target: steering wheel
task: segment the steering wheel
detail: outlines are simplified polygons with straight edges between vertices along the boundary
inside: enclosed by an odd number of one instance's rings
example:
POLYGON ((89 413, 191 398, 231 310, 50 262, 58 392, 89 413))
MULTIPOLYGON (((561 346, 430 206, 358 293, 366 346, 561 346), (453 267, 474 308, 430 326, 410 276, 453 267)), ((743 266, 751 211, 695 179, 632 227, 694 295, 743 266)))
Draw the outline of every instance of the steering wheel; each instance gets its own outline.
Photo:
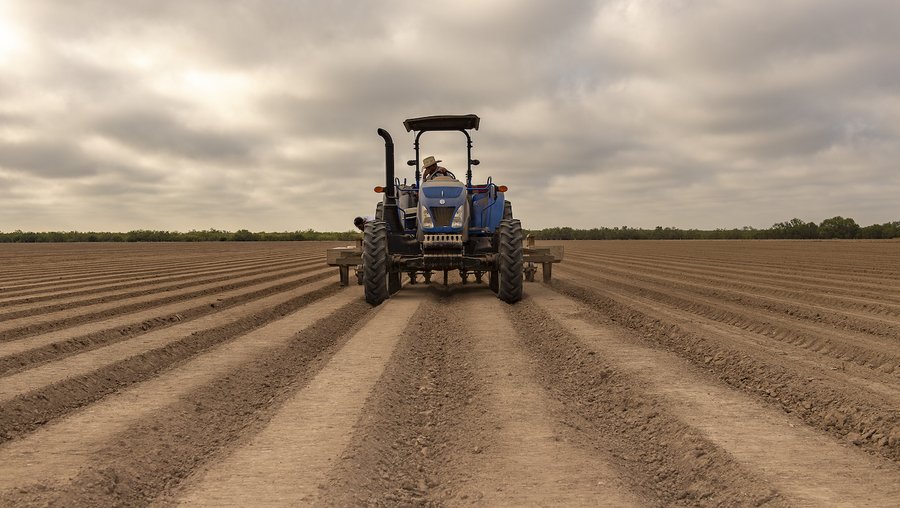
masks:
POLYGON ((446 176, 451 178, 455 180, 457 179, 455 175, 451 172, 448 170, 444 172, 436 172, 429 176, 429 180, 433 180, 435 177, 442 176, 446 176))

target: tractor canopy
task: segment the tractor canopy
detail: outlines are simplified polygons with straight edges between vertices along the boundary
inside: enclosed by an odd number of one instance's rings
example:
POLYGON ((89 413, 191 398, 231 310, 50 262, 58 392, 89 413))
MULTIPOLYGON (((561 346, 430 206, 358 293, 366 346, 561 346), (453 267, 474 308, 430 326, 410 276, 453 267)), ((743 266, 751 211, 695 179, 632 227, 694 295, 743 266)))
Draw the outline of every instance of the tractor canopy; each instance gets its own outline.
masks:
POLYGON ((433 131, 479 130, 480 118, 474 114, 469 114, 467 115, 439 115, 408 119, 403 122, 407 132, 414 131, 422 131, 420 132, 433 131))

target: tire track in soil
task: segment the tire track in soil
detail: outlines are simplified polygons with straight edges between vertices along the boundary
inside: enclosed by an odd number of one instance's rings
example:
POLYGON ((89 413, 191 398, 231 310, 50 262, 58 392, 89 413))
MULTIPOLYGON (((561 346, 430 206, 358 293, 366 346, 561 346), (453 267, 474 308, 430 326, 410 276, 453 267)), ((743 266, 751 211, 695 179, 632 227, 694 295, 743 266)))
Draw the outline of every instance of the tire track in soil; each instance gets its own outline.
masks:
POLYGON ((656 309, 650 310, 604 290, 557 278, 552 284, 553 289, 583 303, 600 316, 606 316, 615 323, 635 331, 655 347, 674 352, 730 386, 760 399, 802 419, 806 424, 900 463, 900 411, 885 402, 883 397, 865 392, 850 384, 851 378, 820 363, 812 368, 795 359, 785 359, 772 353, 769 348, 750 347, 734 337, 726 331, 713 332, 696 326, 690 322, 663 315, 656 309))
POLYGON ((464 503, 469 498, 488 505, 516 505, 595 506, 599 501, 609 506, 642 506, 648 503, 632 493, 625 475, 611 465, 606 455, 584 446, 580 435, 570 427, 562 425, 564 409, 560 402, 552 399, 534 379, 534 368, 519 342, 514 326, 505 310, 508 306, 482 288, 472 288, 465 291, 454 291, 453 310, 466 318, 462 332, 468 338, 465 350, 476 374, 474 378, 482 397, 477 403, 484 412, 475 420, 477 427, 469 439, 478 443, 472 448, 454 447, 451 461, 457 477, 454 497, 446 500, 448 504, 464 503))
POLYGON ((596 505, 599 498, 619 507, 640 505, 605 462, 570 443, 554 421, 553 402, 526 377, 529 369, 513 341, 512 325, 503 317, 502 303, 484 287, 452 288, 449 292, 435 289, 407 330, 358 422, 354 436, 316 502, 336 506, 453 505, 477 503, 489 505, 596 505), (465 324, 460 328, 460 315, 468 316, 465 324))
POLYGON ((551 315, 538 306, 530 296, 518 304, 507 308, 510 319, 515 323, 519 342, 531 360, 539 383, 565 407, 565 421, 580 433, 587 445, 611 457, 636 490, 659 505, 715 506, 727 505, 786 506, 778 492, 770 488, 754 473, 742 467, 724 450, 671 412, 666 400, 651 394, 644 383, 619 369, 591 350, 581 345, 576 337, 558 325, 551 315))
POLYGON ((242 364, 230 373, 184 396, 164 411, 150 415, 111 439, 104 448, 93 454, 77 476, 62 485, 17 489, 8 499, 18 505, 93 506, 145 506, 163 495, 196 470, 204 467, 262 430, 291 395, 310 382, 344 344, 351 333, 375 313, 368 305, 357 300, 322 318, 296 335, 288 344, 242 364))
POLYGON ((250 441, 232 454, 195 477, 176 500, 177 504, 196 506, 220 506, 283 505, 312 504, 319 493, 319 487, 349 442, 354 423, 358 420, 369 394, 378 381, 402 334, 421 303, 417 291, 395 294, 390 300, 370 311, 374 314, 362 329, 356 332, 317 374, 314 378, 282 405, 263 430, 250 441))
MULTIPOLYGON (((94 402, 136 383, 150 379, 170 370, 186 360, 204 352, 216 345, 226 342, 335 293, 340 289, 336 282, 317 289, 303 292, 287 300, 267 305, 251 314, 229 322, 212 326, 172 340, 167 340, 154 349, 138 351, 134 354, 97 368, 86 365, 82 373, 65 376, 49 371, 47 375, 60 377, 59 381, 16 395, 0 404, 0 444, 33 431, 46 423, 67 415, 81 407, 94 402)), ((0 378, 0 386, 6 385, 11 378, 0 378)), ((65 368, 71 368, 70 362, 66 362, 65 368)))
POLYGON ((133 298, 131 303, 116 302, 94 305, 95 309, 85 309, 56 312, 57 317, 46 317, 44 321, 36 323, 33 317, 25 317, 0 323, 0 342, 14 340, 44 332, 105 319, 113 316, 135 312, 172 303, 185 301, 229 290, 236 289, 293 276, 322 270, 321 266, 311 264, 307 268, 274 272, 263 276, 242 277, 226 280, 224 284, 210 283, 196 287, 179 290, 165 296, 149 295, 133 298))
POLYGON ((402 291, 416 292, 424 301, 406 329, 354 428, 351 440, 329 475, 315 504, 335 506, 414 506, 441 504, 439 499, 446 494, 443 464, 447 461, 451 449, 458 446, 471 450, 473 445, 464 440, 473 430, 473 423, 476 419, 471 404, 478 396, 479 386, 473 381, 474 369, 461 344, 466 340, 457 332, 457 320, 446 311, 449 301, 445 292, 429 286, 419 285, 402 291))
POLYGON ((554 322, 579 339, 580 343, 612 363, 615 368, 650 383, 649 391, 655 396, 664 398, 675 415, 702 432, 715 443, 777 488, 792 506, 824 506, 829 505, 895 507, 900 496, 900 469, 895 464, 872 457, 803 426, 793 419, 764 406, 742 394, 710 383, 688 363, 671 353, 655 350, 640 344, 623 329, 586 320, 587 310, 576 301, 543 287, 534 287, 531 292, 535 303, 553 317, 554 322))
POLYGON ((226 311, 237 306, 252 307, 256 301, 276 294, 289 292, 333 277, 332 271, 328 270, 294 280, 289 279, 277 285, 259 284, 217 294, 204 298, 199 298, 155 308, 150 310, 116 317, 46 334, 28 337, 17 341, 0 342, 0 379, 28 369, 32 369, 46 363, 139 337, 174 326, 194 326, 188 324, 197 319, 226 311))
POLYGON ((88 459, 106 446, 112 436, 125 432, 128 428, 149 415, 161 414, 188 394, 240 368, 241 364, 258 358, 280 347, 285 347, 295 336, 325 316, 330 316, 349 304, 358 302, 362 297, 359 291, 341 291, 300 309, 294 313, 209 350, 156 377, 117 392, 54 423, 43 426, 31 434, 0 447, 0 500, 16 488, 36 489, 58 484, 75 476, 88 459))

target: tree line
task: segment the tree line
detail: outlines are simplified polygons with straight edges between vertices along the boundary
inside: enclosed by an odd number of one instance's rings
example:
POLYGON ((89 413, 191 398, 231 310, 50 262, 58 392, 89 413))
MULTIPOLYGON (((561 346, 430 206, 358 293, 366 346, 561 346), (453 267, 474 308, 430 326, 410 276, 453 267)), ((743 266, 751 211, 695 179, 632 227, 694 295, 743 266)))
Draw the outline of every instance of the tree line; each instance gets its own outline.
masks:
MULTIPOLYGON (((709 230, 685 229, 658 226, 653 229, 631 228, 627 226, 578 229, 567 227, 556 227, 526 231, 537 239, 548 240, 671 240, 704 239, 879 239, 900 238, 900 221, 861 227, 851 218, 838 216, 823 220, 818 224, 794 218, 765 229, 758 229, 747 226, 742 228, 709 230)), ((0 231, 0 243, 125 242, 189 242, 212 241, 353 241, 359 237, 359 232, 354 230, 345 232, 320 232, 312 230, 289 232, 254 232, 244 229, 233 232, 214 229, 184 232, 153 230, 135 230, 123 233, 117 232, 24 232, 19 230, 6 233, 0 231)))
POLYGON ((199 231, 195 230, 186 232, 155 230, 134 230, 127 232, 80 232, 76 231, 62 232, 24 232, 19 230, 7 233, 0 232, 0 243, 97 242, 185 242, 234 241, 353 241, 359 236, 358 232, 320 232, 312 230, 289 232, 254 232, 244 229, 233 232, 213 229, 199 231))
POLYGON ((631 228, 625 226, 609 228, 576 229, 568 227, 556 227, 529 231, 536 239, 557 240, 675 240, 698 239, 740 239, 744 240, 765 239, 883 239, 900 238, 900 221, 872 225, 864 227, 859 226, 854 219, 837 216, 824 220, 818 224, 814 222, 805 222, 797 218, 775 224, 769 228, 759 229, 747 226, 740 228, 707 230, 674 228, 658 226, 653 229, 631 228))

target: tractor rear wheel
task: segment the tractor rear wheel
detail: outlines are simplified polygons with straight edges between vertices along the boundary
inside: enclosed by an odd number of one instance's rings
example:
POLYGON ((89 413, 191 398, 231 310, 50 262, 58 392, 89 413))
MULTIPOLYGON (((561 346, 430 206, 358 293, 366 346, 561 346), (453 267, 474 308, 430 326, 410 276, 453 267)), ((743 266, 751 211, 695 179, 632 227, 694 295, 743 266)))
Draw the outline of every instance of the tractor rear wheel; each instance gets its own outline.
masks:
POLYGON ((366 223, 363 236, 363 251, 362 255, 364 276, 364 289, 366 302, 376 307, 389 297, 388 276, 389 278, 388 255, 387 226, 384 221, 377 220, 366 223))
POLYGON ((516 219, 501 220, 498 230, 499 234, 498 257, 497 297, 508 303, 514 303, 522 299, 523 291, 523 233, 520 221, 516 219))

